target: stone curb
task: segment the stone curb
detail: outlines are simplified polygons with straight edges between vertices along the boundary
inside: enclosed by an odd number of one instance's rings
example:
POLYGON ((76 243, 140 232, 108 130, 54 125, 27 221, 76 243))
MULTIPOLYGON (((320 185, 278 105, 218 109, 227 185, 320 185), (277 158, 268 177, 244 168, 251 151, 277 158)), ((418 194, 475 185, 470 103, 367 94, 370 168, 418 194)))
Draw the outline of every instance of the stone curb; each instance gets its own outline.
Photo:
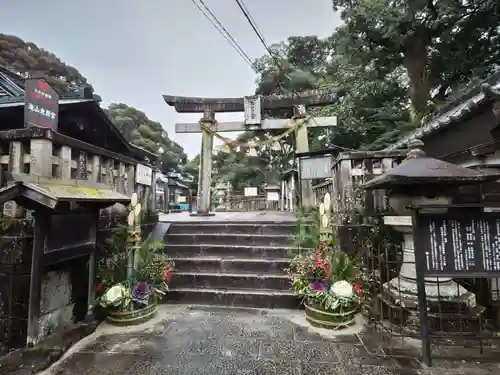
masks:
POLYGON ((76 324, 62 332, 53 335, 32 348, 22 348, 11 351, 4 356, 0 358, 0 374, 5 375, 23 375, 34 374, 44 370, 61 358, 65 352, 82 339, 94 332, 99 324, 98 320, 89 322, 84 322, 76 324))

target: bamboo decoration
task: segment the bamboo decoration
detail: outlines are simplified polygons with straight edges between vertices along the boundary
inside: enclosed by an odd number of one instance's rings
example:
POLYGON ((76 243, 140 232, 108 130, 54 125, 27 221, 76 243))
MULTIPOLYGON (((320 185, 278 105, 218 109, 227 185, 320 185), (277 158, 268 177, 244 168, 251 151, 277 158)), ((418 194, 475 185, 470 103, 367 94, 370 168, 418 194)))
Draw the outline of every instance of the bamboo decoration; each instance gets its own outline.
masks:
POLYGON ((131 210, 129 213, 127 220, 128 227, 127 248, 127 277, 128 281, 133 281, 134 273, 134 269, 136 265, 136 259, 135 252, 139 246, 141 230, 140 227, 139 216, 142 208, 140 203, 138 203, 138 198, 136 193, 134 192, 131 197, 131 210))
POLYGON ((319 205, 320 232, 322 240, 326 240, 329 239, 332 232, 332 229, 330 223, 331 199, 329 193, 326 193, 323 200, 319 205))

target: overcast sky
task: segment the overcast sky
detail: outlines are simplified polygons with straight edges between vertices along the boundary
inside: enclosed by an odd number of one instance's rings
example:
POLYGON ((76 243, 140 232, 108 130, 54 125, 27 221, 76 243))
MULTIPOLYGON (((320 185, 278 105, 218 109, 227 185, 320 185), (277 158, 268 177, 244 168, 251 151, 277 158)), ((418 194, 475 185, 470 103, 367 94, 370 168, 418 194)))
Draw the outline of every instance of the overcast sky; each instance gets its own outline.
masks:
MULTIPOLYGON (((191 0, 23 0, 3 0, 0 15, 0 32, 16 35, 54 53, 65 62, 76 67, 89 81, 102 97, 104 107, 113 102, 122 102, 145 112, 149 118, 161 122, 171 138, 181 144, 191 158, 200 152, 200 135, 175 134, 174 122, 196 122, 200 116, 196 114, 178 114, 162 100, 162 94, 187 96, 238 97, 253 94, 255 87, 255 75, 244 61, 202 15, 191 0)), ((330 35, 339 23, 339 18, 332 10, 332 0, 246 0, 245 4, 269 44, 281 41, 292 35, 330 35)), ((240 11, 234 0, 203 0, 252 59, 262 56, 266 51, 240 11)), ((219 120, 242 120, 242 114, 224 114, 217 116, 219 120)))

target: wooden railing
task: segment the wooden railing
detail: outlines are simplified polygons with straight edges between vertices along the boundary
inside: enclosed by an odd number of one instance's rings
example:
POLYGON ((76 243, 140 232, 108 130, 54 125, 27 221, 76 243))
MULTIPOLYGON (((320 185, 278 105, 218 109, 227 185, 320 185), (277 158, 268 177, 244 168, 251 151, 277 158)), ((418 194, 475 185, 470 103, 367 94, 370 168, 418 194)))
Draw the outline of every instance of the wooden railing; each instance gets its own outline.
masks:
POLYGON ((333 184, 331 180, 329 180, 312 187, 313 191, 314 199, 314 206, 318 206, 320 202, 324 201, 324 196, 328 193, 332 196, 332 192, 333 184))
MULTIPOLYGON (((65 181, 76 180, 85 180, 102 183, 111 186, 120 193, 127 195, 137 192, 139 200, 145 209, 154 208, 153 200, 154 178, 152 187, 135 183, 135 179, 137 160, 126 157, 51 131, 47 129, 31 128, 0 132, 0 165, 3 171, 8 171, 14 173, 22 173, 65 181)), ((0 185, 4 186, 7 182, 3 173, 0 185)))
POLYGON ((333 211, 342 213, 353 212, 383 212, 387 210, 388 206, 385 191, 380 190, 376 191, 366 191, 358 189, 360 185, 368 181, 376 176, 384 173, 400 163, 406 156, 408 150, 395 150, 393 151, 362 151, 344 152, 340 153, 334 161, 332 167, 332 197, 333 211))
POLYGON ((231 196, 229 203, 229 209, 232 211, 262 211, 267 210, 276 211, 280 210, 280 201, 268 201, 266 196, 257 196, 253 197, 241 196, 231 196))

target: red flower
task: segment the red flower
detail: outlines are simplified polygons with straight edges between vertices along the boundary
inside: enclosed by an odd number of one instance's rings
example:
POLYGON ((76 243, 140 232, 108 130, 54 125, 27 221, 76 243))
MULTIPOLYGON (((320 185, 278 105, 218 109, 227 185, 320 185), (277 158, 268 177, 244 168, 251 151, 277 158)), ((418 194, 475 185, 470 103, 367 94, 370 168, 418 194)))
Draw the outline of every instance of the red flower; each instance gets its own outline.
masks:
POLYGON ((363 294, 363 290, 359 281, 358 281, 354 286, 353 288, 356 293, 361 297, 363 294))
POLYGON ((169 283, 172 277, 173 273, 173 269, 171 265, 170 264, 166 266, 163 271, 163 281, 169 283))
POLYGON ((95 292, 99 293, 103 293, 105 290, 105 286, 101 283, 100 283, 96 285, 94 289, 95 291, 95 292))

